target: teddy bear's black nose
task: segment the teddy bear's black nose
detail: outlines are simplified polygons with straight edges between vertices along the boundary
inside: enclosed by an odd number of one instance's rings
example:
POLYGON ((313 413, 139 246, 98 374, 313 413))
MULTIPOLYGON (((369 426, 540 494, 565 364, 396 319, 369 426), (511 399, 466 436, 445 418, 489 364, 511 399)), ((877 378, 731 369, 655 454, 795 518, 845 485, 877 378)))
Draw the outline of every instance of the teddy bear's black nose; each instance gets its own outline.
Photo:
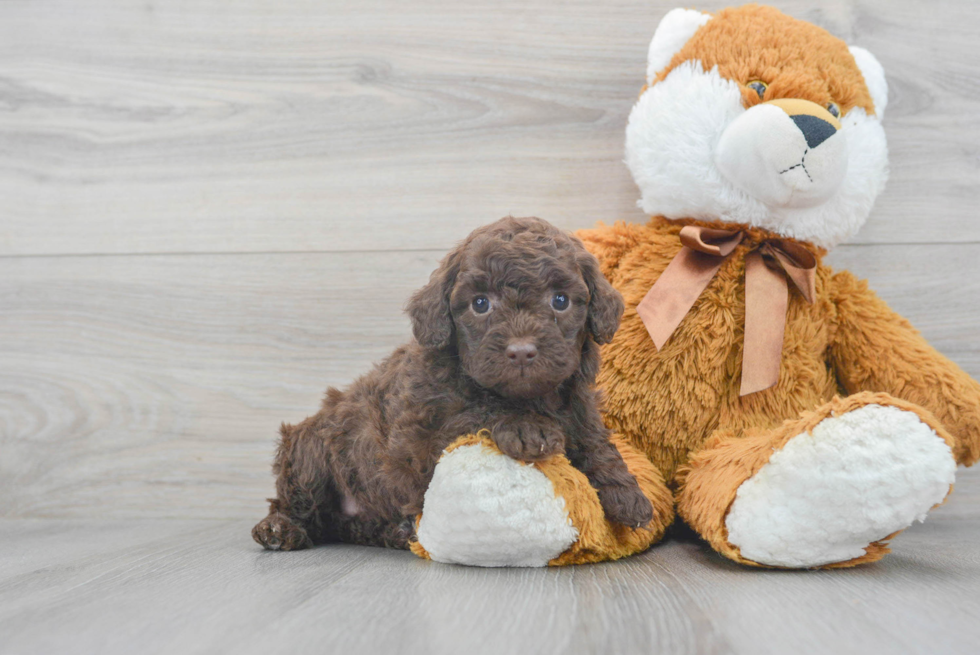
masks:
POLYGON ((812 149, 817 147, 837 131, 833 125, 826 121, 818 117, 806 114, 798 114, 790 117, 800 130, 804 136, 808 147, 812 149))

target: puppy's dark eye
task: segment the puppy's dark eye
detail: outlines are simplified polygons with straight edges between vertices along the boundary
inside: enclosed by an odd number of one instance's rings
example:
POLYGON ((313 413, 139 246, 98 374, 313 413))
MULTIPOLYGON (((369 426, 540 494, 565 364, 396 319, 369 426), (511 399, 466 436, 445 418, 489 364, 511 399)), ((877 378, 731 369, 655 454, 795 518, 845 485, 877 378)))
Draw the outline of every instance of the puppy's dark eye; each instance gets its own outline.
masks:
POLYGON ((554 294, 551 303, 553 308, 558 311, 564 311, 569 307, 570 303, 568 296, 564 293, 559 292, 554 294))
POLYGON ((827 109, 831 115, 832 115, 836 118, 840 118, 840 111, 839 107, 836 103, 832 102, 828 104, 827 109))
POLYGON ((763 97, 768 86, 767 83, 757 80, 747 83, 747 87, 754 90, 758 95, 760 99, 763 97))
POLYGON ((490 303, 489 299, 485 296, 480 295, 474 298, 472 302, 472 306, 475 313, 481 314, 486 313, 490 307, 490 303))

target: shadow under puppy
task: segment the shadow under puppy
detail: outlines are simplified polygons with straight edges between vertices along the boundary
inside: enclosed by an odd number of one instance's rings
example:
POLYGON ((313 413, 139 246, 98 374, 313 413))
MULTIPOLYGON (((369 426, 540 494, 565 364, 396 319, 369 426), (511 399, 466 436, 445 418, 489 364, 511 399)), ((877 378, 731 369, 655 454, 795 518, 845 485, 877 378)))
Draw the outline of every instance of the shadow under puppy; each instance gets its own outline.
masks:
POLYGON ((273 469, 277 476, 277 498, 270 500, 270 514, 253 529, 253 538, 266 548, 289 550, 332 541, 407 548, 436 464, 444 448, 460 436, 488 428, 500 451, 522 461, 540 460, 562 452, 590 480, 609 520, 635 528, 652 521, 652 508, 614 446, 598 410, 599 396, 593 385, 600 365, 599 346, 613 338, 623 311, 622 297, 603 277, 595 259, 578 240, 540 219, 507 217, 475 231, 446 256, 425 287, 415 293, 408 305, 416 341, 401 347, 343 392, 330 387, 319 412, 294 426, 284 424, 273 469))

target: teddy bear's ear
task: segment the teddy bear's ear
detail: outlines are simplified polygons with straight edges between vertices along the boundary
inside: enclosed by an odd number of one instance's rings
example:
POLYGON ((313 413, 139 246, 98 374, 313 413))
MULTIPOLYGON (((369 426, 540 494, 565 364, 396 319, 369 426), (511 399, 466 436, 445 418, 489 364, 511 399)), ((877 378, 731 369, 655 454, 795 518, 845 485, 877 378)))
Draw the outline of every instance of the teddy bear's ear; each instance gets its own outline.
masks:
POLYGON ((864 78, 875 106, 875 113, 879 120, 882 118, 888 102, 888 88, 883 68, 876 58, 866 49, 851 45, 849 49, 857 64, 864 78))
POLYGON ((667 66, 673 57, 695 33, 698 29, 713 17, 709 14, 691 9, 675 8, 667 13, 660 22, 650 44, 648 56, 647 81, 649 84, 656 77, 657 73, 667 66))

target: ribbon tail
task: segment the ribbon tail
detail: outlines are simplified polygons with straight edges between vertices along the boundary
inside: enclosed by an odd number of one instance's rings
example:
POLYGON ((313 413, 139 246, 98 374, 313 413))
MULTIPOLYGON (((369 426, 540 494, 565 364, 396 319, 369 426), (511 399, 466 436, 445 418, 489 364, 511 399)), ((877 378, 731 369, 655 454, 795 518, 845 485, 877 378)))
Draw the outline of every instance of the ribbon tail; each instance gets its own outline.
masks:
POLYGON ((778 383, 788 300, 788 287, 786 275, 782 270, 773 270, 767 266, 762 255, 757 251, 746 256, 745 289, 745 322, 742 373, 740 397, 770 388, 778 383))
POLYGON ((791 245, 784 242, 780 244, 780 248, 773 248, 769 251, 776 258, 786 274, 809 303, 814 304, 816 300, 815 284, 816 280, 816 260, 812 253, 797 245, 791 245), (788 252, 792 257, 787 256, 783 251, 788 252))
POLYGON ((725 258, 696 251, 685 246, 680 250, 636 308, 638 313, 659 352, 676 329, 724 262, 725 258))

